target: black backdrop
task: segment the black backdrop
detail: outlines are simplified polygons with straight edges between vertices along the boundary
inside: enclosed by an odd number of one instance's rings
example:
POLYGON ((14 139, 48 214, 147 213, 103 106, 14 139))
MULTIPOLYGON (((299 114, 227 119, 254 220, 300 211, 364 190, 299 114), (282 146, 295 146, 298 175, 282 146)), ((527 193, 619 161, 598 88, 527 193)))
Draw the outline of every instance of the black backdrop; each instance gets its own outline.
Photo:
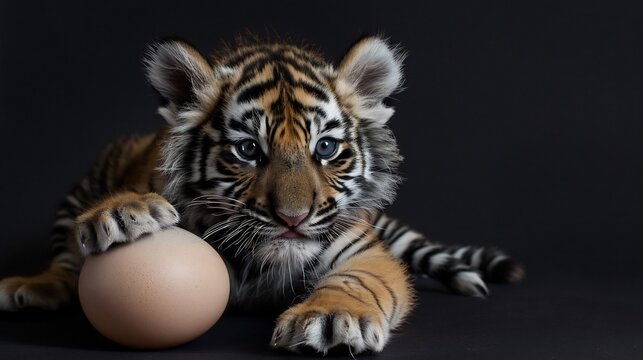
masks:
MULTIPOLYGON (((361 3, 340 1, 225 2, 111 2, 107 5, 15 1, 0 3, 0 147, 1 188, 0 276, 38 271, 46 260, 47 236, 54 211, 65 192, 84 174, 105 144, 121 135, 155 131, 163 120, 154 113, 158 100, 143 78, 141 60, 148 42, 171 34, 186 38, 206 53, 248 28, 261 35, 282 35, 314 44, 332 60, 338 60, 352 42, 367 33, 382 33, 407 50, 405 90, 392 100, 397 111, 391 123, 406 159, 401 171, 406 179, 390 212, 419 228, 434 240, 450 243, 496 244, 526 263, 529 279, 519 287, 497 287, 489 304, 520 293, 527 316, 513 315, 497 321, 508 326, 516 318, 523 322, 515 331, 506 331, 507 341, 489 335, 502 326, 478 313, 471 315, 482 331, 498 343, 468 353, 464 344, 442 354, 488 355, 514 348, 547 357, 596 354, 607 357, 643 355, 643 313, 638 306, 643 297, 642 253, 643 177, 643 53, 643 5, 585 1, 576 5, 560 2, 489 4, 481 2, 436 2, 370 1, 361 3), (510 338, 529 328, 529 338, 510 338), (553 342, 540 343, 542 335, 553 342)), ((19 317, 7 317, 0 327, 24 326, 24 337, 7 336, 1 351, 12 351, 12 341, 29 343, 29 324, 19 317)), ((439 329, 424 327, 421 334, 412 329, 421 320, 411 321, 408 338, 431 343, 439 329)), ((460 308, 448 314, 466 328, 460 308)), ((464 303, 459 297, 446 297, 439 304, 464 303)), ((430 299, 423 293, 419 306, 434 306, 430 299)), ((433 316, 426 307, 415 316, 433 316)), ((505 300, 498 314, 513 303, 505 300)))

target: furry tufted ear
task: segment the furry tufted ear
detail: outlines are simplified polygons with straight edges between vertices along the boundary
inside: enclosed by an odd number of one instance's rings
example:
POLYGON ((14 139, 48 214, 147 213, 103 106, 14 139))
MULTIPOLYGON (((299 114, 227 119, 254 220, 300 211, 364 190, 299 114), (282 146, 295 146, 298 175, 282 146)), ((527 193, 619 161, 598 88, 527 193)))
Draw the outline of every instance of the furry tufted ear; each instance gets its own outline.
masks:
POLYGON ((200 93, 214 81, 214 73, 212 68, 204 57, 194 48, 185 42, 173 40, 152 45, 144 61, 146 68, 146 74, 149 82, 159 93, 167 103, 159 109, 159 113, 170 122, 174 122, 177 111, 182 108, 191 107, 199 98, 200 93))
POLYGON ((352 85, 359 95, 364 97, 368 105, 372 106, 380 103, 398 89, 402 82, 402 63, 404 56, 396 49, 388 45, 383 39, 376 37, 368 37, 359 41, 351 47, 340 63, 338 69, 338 74, 340 78, 352 85))

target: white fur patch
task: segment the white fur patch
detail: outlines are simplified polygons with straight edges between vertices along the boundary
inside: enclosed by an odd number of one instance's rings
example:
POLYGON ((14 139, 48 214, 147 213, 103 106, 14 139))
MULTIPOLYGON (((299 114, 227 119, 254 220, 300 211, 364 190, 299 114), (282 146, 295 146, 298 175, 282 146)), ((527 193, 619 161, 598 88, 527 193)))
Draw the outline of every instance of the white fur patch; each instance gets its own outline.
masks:
POLYGON ((430 270, 431 272, 435 271, 440 268, 448 261, 453 257, 449 254, 442 253, 438 253, 430 257, 429 264, 430 270))
POLYGON ((470 247, 468 245, 457 250, 453 255, 454 257, 459 259, 463 256, 466 251, 468 251, 470 247))
POLYGON ((480 266, 482 259, 482 255, 484 251, 484 248, 481 247, 475 251, 471 258, 471 267, 475 269, 476 269, 480 266))
POLYGON ((406 230, 405 229, 406 233, 396 240, 392 247, 391 246, 390 251, 394 256, 399 257, 406 251, 410 242, 421 237, 420 233, 410 230, 406 230))
POLYGON ((481 278, 479 274, 473 271, 462 271, 457 274, 451 281, 451 289, 461 294, 470 296, 479 297, 484 297, 488 296, 489 292, 488 288, 484 282, 481 278))
POLYGON ((285 239, 267 241, 257 246, 253 253, 253 261, 260 269, 259 278, 247 282, 241 281, 235 289, 234 295, 236 300, 249 299, 262 292, 272 296, 272 300, 281 298, 287 292, 291 292, 302 285, 312 284, 318 280, 316 276, 307 272, 311 270, 307 266, 316 258, 321 250, 321 244, 317 242, 306 240, 285 239))

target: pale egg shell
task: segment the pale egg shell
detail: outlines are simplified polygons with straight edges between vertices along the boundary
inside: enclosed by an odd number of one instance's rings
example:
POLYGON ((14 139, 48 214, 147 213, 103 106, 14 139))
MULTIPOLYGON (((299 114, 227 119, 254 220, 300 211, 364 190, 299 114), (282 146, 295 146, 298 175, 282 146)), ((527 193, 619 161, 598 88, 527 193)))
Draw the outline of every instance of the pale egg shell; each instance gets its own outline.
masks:
POLYGON ((230 286, 228 273, 222 259, 210 245, 192 233, 178 228, 170 228, 151 235, 147 235, 132 243, 111 249, 103 254, 87 258, 80 274, 79 285, 80 302, 87 317, 94 327, 106 337, 122 345, 135 348, 152 349, 172 347, 188 342, 201 335, 213 326, 225 310, 228 301, 230 286))

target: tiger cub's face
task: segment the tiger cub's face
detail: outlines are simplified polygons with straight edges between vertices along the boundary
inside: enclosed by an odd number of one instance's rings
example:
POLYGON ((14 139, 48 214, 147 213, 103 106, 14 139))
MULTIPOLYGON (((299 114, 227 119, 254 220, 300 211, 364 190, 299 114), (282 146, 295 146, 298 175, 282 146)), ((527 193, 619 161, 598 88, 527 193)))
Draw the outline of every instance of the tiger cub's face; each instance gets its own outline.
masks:
POLYGON ((182 209, 184 221, 193 227, 231 243, 238 254, 250 249, 264 260, 275 261, 287 256, 313 257, 323 245, 358 221, 361 211, 374 210, 391 201, 398 181, 395 171, 399 158, 397 147, 386 123, 394 111, 381 102, 400 86, 401 78, 401 57, 380 38, 366 38, 354 45, 336 68, 309 52, 295 46, 279 44, 241 46, 236 50, 207 62, 196 50, 182 42, 166 42, 153 47, 146 62, 149 80, 167 102, 159 111, 170 124, 169 136, 163 151, 163 169, 167 176, 166 195, 182 209))

